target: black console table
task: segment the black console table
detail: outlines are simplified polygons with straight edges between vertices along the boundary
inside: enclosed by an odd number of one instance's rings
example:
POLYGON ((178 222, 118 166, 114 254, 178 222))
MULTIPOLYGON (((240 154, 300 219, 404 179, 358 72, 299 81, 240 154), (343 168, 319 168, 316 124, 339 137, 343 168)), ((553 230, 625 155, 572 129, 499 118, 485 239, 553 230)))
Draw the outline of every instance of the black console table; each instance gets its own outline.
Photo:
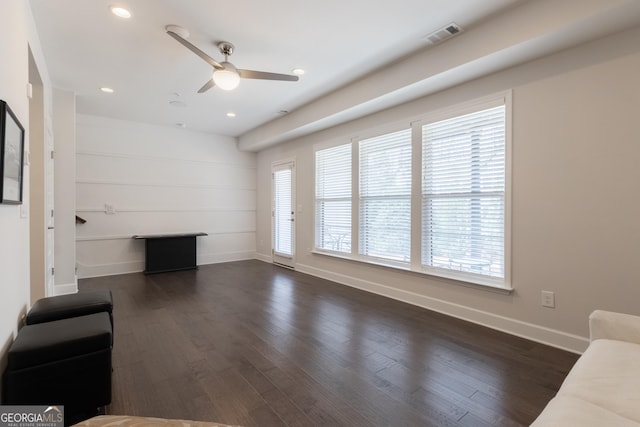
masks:
POLYGON ((201 232, 196 233, 170 234, 146 235, 135 235, 131 238, 138 240, 145 240, 145 274, 192 269, 197 269, 196 256, 196 237, 201 236, 205 236, 208 234, 201 232))

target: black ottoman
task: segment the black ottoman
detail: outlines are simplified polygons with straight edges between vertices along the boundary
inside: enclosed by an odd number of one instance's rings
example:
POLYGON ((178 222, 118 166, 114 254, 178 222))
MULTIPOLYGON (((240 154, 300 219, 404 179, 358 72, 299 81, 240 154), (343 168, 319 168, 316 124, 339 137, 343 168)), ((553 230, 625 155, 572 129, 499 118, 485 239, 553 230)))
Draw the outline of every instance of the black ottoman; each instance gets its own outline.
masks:
POLYGON ((111 290, 97 290, 95 291, 80 292, 73 294, 56 296, 39 299, 33 305, 27 314, 26 319, 26 324, 29 325, 91 314, 102 312, 108 312, 112 326, 113 326, 113 317, 112 319, 113 305, 111 290))
POLYGON ((77 419, 79 414, 95 414, 98 408, 107 405, 111 402, 112 385, 111 381, 112 371, 111 354, 112 330, 109 313, 103 312, 83 316, 24 326, 7 352, 7 365, 4 376, 3 393, 3 404, 16 405, 65 405, 65 420, 77 419))

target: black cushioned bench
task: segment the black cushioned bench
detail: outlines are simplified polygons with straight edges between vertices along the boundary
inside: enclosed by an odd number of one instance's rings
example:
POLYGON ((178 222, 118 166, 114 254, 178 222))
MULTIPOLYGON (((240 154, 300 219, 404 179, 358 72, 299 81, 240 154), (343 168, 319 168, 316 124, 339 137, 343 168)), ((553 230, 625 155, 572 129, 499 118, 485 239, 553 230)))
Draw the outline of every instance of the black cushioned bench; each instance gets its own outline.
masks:
POLYGON ((75 414, 96 412, 98 408, 108 405, 111 401, 112 353, 112 328, 110 316, 106 311, 82 316, 27 325, 22 328, 7 353, 7 365, 3 380, 3 403, 17 405, 65 405, 65 419, 68 413, 70 420, 75 414))
POLYGON ((113 327, 113 304, 111 290, 95 290, 66 295, 57 296, 40 299, 33 304, 26 317, 26 324, 28 325, 47 322, 102 312, 108 312, 110 320, 113 327))

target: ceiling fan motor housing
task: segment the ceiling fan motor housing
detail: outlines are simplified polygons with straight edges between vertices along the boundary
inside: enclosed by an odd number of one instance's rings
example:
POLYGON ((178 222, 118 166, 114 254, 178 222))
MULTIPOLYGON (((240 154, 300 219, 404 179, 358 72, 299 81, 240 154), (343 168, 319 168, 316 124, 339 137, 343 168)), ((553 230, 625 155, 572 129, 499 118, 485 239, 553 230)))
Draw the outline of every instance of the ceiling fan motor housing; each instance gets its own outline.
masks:
POLYGON ((232 55, 234 49, 234 45, 231 43, 224 41, 222 41, 217 44, 219 50, 225 57, 232 55))

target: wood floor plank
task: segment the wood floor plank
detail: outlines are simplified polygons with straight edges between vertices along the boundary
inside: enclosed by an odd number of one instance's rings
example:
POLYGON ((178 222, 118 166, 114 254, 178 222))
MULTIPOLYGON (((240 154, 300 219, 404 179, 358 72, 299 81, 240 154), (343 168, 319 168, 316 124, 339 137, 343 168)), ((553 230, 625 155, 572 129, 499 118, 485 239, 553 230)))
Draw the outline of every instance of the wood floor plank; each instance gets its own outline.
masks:
POLYGON ((243 261, 203 266, 197 270, 149 275, 139 273, 79 280, 80 290, 111 289, 114 299, 115 343, 113 353, 113 399, 107 413, 214 421, 251 427, 360 426, 499 426, 512 427, 529 425, 557 390, 576 359, 576 355, 396 301, 258 261, 243 261))

